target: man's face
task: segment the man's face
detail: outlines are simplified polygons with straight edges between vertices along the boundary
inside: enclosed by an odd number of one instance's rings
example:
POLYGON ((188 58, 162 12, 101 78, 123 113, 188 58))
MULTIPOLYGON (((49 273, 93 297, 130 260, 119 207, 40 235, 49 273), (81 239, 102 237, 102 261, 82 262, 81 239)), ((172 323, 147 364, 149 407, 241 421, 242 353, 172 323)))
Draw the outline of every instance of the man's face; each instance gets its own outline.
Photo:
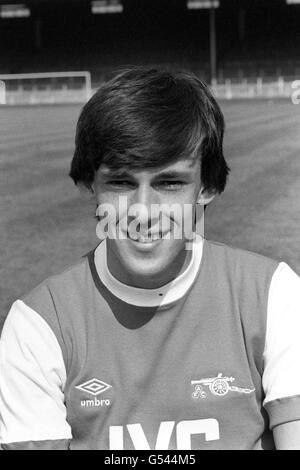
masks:
POLYGON ((141 170, 130 170, 124 169, 112 170, 102 164, 96 174, 94 185, 98 205, 109 204, 113 207, 116 215, 115 220, 117 238, 107 238, 107 258, 109 268, 113 275, 123 282, 137 287, 152 288, 165 284, 174 278, 179 273, 187 258, 186 243, 188 239, 186 235, 188 231, 186 224, 188 218, 191 227, 193 221, 195 206, 201 187, 200 162, 198 158, 191 158, 181 160, 164 167, 141 170), (167 210, 170 205, 178 209, 174 211, 167 210), (120 200, 126 201, 126 205, 120 204, 120 200))

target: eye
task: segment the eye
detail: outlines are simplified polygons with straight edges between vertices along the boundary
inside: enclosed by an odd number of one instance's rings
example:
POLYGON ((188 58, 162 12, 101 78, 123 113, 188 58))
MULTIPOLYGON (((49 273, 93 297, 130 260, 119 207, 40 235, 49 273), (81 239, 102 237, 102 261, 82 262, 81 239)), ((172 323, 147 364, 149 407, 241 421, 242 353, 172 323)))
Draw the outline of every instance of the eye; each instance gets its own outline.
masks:
POLYGON ((134 183, 128 180, 112 180, 107 182, 107 185, 111 186, 117 189, 123 189, 130 188, 134 187, 134 183))
POLYGON ((158 183, 159 186, 166 190, 174 190, 181 189, 185 184, 185 182, 184 181, 172 180, 166 180, 158 183))

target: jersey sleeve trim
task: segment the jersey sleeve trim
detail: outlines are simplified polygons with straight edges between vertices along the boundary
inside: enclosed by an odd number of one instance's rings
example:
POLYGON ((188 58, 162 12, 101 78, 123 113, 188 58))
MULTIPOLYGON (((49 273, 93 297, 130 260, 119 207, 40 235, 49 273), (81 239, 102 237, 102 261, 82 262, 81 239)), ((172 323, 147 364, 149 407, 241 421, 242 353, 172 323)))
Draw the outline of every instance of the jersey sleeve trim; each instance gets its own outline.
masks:
POLYGON ((0 443, 5 444, 12 442, 70 439, 72 436, 70 427, 66 419, 67 414, 64 399, 64 389, 66 381, 66 372, 61 349, 54 333, 46 321, 36 312, 19 300, 13 304, 3 327, 0 344, 0 366, 1 370, 0 391, 0 443))
POLYGON ((2 444, 2 449, 5 450, 62 450, 69 450, 71 440, 67 439, 62 439, 58 440, 52 440, 32 441, 16 442, 12 443, 2 444))
POLYGON ((265 408, 269 416, 270 426, 271 431, 275 426, 289 422, 296 421, 300 420, 300 395, 299 395, 278 399, 271 401, 265 404, 265 408))
POLYGON ((300 346, 299 336, 300 326, 300 277, 285 263, 280 263, 273 276, 269 291, 266 336, 265 346, 263 355, 264 359, 263 386, 265 394, 264 407, 269 402, 279 399, 300 395, 300 377, 299 368, 300 346))
POLYGON ((51 277, 46 281, 39 285, 29 293, 24 296, 19 300, 39 314, 49 326, 55 335, 60 347, 64 360, 67 371, 70 363, 69 362, 68 348, 66 344, 55 302, 54 294, 51 287, 51 277))

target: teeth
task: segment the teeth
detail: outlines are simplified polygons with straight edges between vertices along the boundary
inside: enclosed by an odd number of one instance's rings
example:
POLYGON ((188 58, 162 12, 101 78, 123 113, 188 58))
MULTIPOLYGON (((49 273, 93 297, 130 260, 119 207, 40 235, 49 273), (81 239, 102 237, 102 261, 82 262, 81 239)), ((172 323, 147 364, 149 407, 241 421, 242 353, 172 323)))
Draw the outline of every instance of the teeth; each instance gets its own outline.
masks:
MULTIPOLYGON (((139 236, 138 238, 137 235, 134 239, 139 242, 142 243, 150 243, 159 239, 161 237, 157 236, 159 237, 151 237, 153 238, 139 236)), ((131 238, 133 238, 132 236, 131 238)))
POLYGON ((140 236, 142 237, 138 237, 138 241, 142 243, 151 243, 152 241, 152 239, 146 237, 140 236))
POLYGON ((160 234, 154 234, 147 236, 139 235, 135 233, 131 234, 128 233, 129 238, 141 243, 151 243, 160 239, 162 239, 162 235, 160 234))
POLYGON ((139 239, 138 238, 138 235, 137 234, 133 234, 129 236, 131 237, 130 238, 134 239, 135 240, 139 239))

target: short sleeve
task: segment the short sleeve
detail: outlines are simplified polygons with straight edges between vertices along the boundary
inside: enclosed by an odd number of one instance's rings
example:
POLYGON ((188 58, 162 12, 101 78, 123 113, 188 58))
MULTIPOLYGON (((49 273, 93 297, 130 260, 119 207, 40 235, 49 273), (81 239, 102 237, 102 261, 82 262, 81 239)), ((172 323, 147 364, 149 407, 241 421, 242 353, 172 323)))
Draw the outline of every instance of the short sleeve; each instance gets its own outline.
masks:
POLYGON ((265 396, 263 404, 269 415, 271 429, 277 425, 296 420, 300 420, 300 277, 285 263, 280 263, 272 278, 269 291, 266 336, 264 355, 263 385, 265 396))
POLYGON ((10 449, 67 449, 72 436, 71 429, 66 419, 66 408, 64 402, 64 389, 66 381, 66 371, 61 349, 54 333, 46 321, 36 312, 29 307, 22 301, 18 300, 12 306, 4 325, 0 342, 0 441, 3 448, 10 449))

